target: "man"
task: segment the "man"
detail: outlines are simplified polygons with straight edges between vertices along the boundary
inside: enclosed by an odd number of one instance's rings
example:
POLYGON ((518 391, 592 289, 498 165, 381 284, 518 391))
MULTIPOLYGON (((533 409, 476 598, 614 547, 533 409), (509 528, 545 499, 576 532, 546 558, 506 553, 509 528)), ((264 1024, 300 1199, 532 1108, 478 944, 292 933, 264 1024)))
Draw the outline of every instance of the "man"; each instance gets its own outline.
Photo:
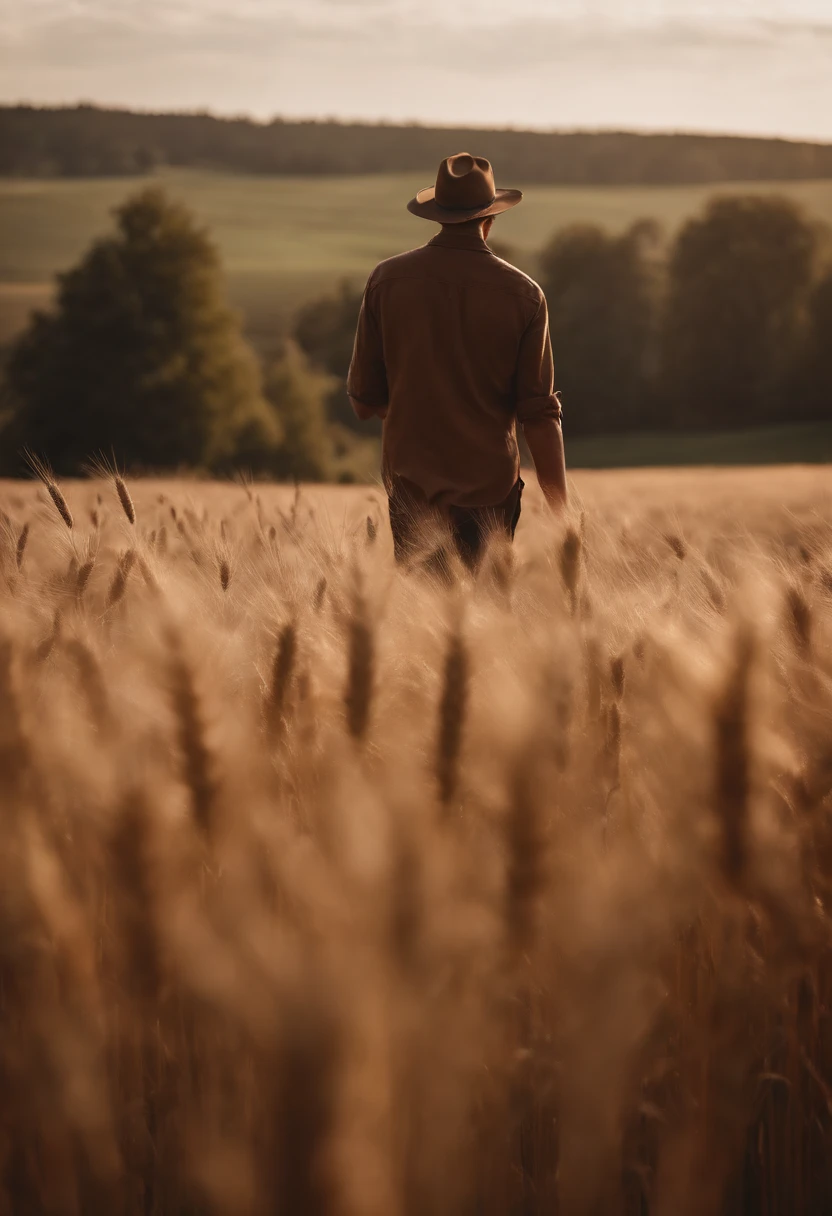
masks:
POLYGON ((371 275, 363 297, 347 389, 358 419, 383 418, 383 470, 397 560, 406 559, 416 549, 421 525, 427 519, 442 520, 465 564, 475 567, 492 532, 515 536, 522 490, 515 422, 521 422, 543 492, 552 509, 561 510, 567 498, 560 404, 554 386, 546 300, 535 281, 493 254, 486 244, 495 216, 519 204, 522 192, 496 188, 490 162, 462 152, 441 163, 435 187, 421 190, 407 206, 413 214, 442 224, 442 231, 423 247, 382 262, 371 275))

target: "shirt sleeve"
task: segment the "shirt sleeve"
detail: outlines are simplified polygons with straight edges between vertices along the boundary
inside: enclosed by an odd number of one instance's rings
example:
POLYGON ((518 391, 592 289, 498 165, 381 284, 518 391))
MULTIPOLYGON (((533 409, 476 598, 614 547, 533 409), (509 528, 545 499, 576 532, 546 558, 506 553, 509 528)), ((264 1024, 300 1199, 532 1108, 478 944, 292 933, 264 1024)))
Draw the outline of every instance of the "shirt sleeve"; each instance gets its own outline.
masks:
POLYGON ((547 305, 542 292, 539 305, 521 340, 516 376, 516 412, 518 421, 523 425, 548 418, 559 421, 561 417, 561 407, 558 394, 554 390, 554 374, 547 305))
POLYGON ((380 408, 388 405, 388 385, 380 327, 376 311, 377 302, 371 281, 365 289, 359 315, 353 353, 347 381, 347 391, 350 397, 371 408, 380 408))

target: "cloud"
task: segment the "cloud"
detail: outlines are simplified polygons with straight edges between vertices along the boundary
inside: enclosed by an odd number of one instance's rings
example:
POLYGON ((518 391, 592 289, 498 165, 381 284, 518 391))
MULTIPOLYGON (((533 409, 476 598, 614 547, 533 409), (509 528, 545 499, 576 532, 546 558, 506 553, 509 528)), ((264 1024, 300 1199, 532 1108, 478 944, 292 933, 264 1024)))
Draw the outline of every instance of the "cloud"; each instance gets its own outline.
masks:
MULTIPOLYGON (((365 36, 352 15, 357 0, 325 0, 331 18, 327 19, 313 4, 302 10, 277 8, 248 0, 229 8, 212 5, 195 5, 187 0, 146 0, 141 4, 81 3, 73 6, 41 1, 35 14, 26 21, 6 23, 4 13, 0 10, 0 26, 5 36, 0 39, 0 61, 27 61, 34 66, 95 66, 118 60, 134 62, 149 57, 169 58, 185 52, 191 55, 216 54, 232 60, 244 53, 259 56, 276 52, 290 53, 296 43, 309 41, 358 40, 365 36), (332 7, 340 9, 338 21, 331 19, 332 7)), ((395 34, 399 25, 385 14, 375 28, 378 35, 395 34)), ((358 0, 362 13, 377 12, 383 0, 358 0)))
POLYGON ((285 55, 298 43, 345 41, 348 46, 384 47, 386 55, 407 60, 451 61, 466 71, 485 65, 495 68, 525 61, 560 60, 565 53, 624 51, 651 52, 746 48, 764 50, 775 41, 794 43, 832 40, 832 19, 822 20, 804 18, 777 16, 777 8, 752 17, 731 16, 731 0, 723 0, 722 17, 686 14, 677 2, 678 15, 655 18, 653 6, 641 14, 637 2, 622 17, 620 5, 597 0, 591 15, 582 4, 541 10, 534 0, 516 0, 512 8, 485 4, 448 6, 433 0, 317 0, 242 0, 225 4, 217 0, 74 0, 70 5, 63 0, 0 0, 0 50, 38 65, 90 65, 109 57, 210 53, 228 56, 279 52, 285 55))
POLYGON ((659 8, 650 0, 630 0, 624 16, 618 0, 507 0, 301 0, 0 0, 0 94, 9 100, 75 101, 80 98, 148 107, 208 107, 221 111, 378 117, 534 125, 622 125, 721 128, 832 135, 832 85, 827 68, 832 40, 832 22, 809 0, 789 0, 789 10, 775 0, 756 0, 754 9, 739 0, 722 0, 720 9, 692 0, 659 8))
POLYGON ((715 25, 703 21, 681 20, 655 22, 628 20, 567 21, 560 19, 540 19, 514 22, 486 29, 458 31, 445 30, 445 37, 434 42, 433 61, 455 63, 464 71, 478 71, 487 66, 493 70, 506 69, 525 63, 559 62, 568 56, 579 54, 588 58, 624 55, 657 61, 665 54, 681 55, 698 54, 730 55, 738 51, 783 52, 785 42, 793 46, 832 42, 832 24, 789 23, 758 19, 715 25), (459 53, 462 46, 468 46, 470 54, 464 59, 459 53))

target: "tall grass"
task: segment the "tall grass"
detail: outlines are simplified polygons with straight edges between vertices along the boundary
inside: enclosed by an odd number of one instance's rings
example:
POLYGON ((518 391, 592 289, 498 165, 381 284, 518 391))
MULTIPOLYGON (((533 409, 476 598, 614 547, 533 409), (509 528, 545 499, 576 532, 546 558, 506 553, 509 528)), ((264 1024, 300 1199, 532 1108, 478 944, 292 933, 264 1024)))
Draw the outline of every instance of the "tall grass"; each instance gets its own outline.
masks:
POLYGON ((0 486, 0 800, 0 1212, 70 1216, 81 1213, 378 1216, 818 1214, 832 1210, 832 529, 819 496, 786 505, 767 499, 670 503, 644 484, 598 492, 581 522, 547 523, 531 498, 514 563, 496 550, 477 576, 397 572, 387 530, 367 513, 366 494, 286 500, 279 490, 115 483, 120 510, 101 505, 113 484, 58 485, 47 474, 43 487, 0 486))

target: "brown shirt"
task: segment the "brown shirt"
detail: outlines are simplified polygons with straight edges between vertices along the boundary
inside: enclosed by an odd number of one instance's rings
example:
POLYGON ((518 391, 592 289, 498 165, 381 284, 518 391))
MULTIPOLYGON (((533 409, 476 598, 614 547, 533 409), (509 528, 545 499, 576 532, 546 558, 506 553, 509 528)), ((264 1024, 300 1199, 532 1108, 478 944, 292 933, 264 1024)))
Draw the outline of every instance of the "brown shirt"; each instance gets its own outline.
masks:
POLYGON ((497 505, 508 496, 520 473, 515 423, 560 417, 560 404, 553 390, 553 368, 546 301, 540 286, 519 270, 494 255, 477 233, 445 229, 425 246, 381 262, 369 278, 362 304, 348 381, 349 396, 370 407, 388 407, 383 434, 383 466, 387 485, 395 475, 415 484, 431 502, 469 507, 497 505))

